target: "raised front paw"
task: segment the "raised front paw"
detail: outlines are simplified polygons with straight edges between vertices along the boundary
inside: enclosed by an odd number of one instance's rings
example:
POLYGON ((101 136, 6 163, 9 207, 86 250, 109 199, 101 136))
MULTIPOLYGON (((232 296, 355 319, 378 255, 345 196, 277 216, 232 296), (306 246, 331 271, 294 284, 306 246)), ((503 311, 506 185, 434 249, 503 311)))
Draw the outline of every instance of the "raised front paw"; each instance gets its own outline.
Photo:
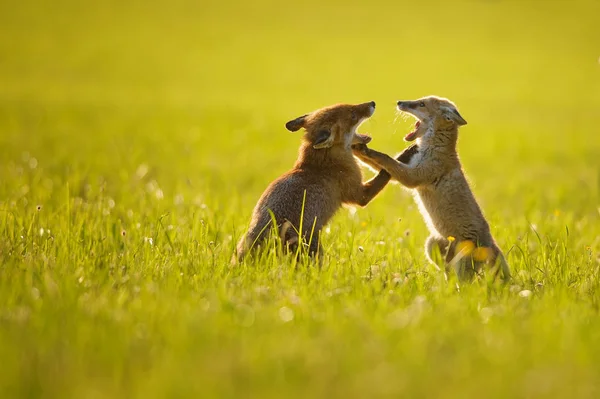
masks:
POLYGON ((358 156, 359 157, 364 156, 362 157, 367 156, 369 149, 366 144, 353 144, 351 147, 354 155, 358 156))

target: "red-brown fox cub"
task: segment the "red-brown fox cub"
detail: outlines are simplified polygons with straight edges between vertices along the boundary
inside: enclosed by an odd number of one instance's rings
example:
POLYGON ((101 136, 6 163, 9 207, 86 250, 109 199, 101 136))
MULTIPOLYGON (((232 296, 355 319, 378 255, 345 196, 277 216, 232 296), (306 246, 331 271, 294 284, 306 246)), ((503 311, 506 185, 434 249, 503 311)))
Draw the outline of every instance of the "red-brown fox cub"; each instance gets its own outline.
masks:
POLYGON ((285 127, 290 131, 305 130, 298 158, 293 168, 270 184, 262 195, 254 209, 248 232, 242 237, 237 246, 237 253, 234 258, 233 262, 242 260, 249 251, 260 246, 275 226, 284 246, 297 250, 297 244, 303 243, 311 256, 317 256, 321 249, 319 233, 323 227, 344 203, 364 206, 370 202, 390 180, 389 174, 384 173, 363 184, 361 171, 351 149, 351 144, 367 144, 372 138, 356 132, 357 127, 375 112, 375 102, 368 102, 359 105, 339 104, 323 108, 289 121, 285 127))

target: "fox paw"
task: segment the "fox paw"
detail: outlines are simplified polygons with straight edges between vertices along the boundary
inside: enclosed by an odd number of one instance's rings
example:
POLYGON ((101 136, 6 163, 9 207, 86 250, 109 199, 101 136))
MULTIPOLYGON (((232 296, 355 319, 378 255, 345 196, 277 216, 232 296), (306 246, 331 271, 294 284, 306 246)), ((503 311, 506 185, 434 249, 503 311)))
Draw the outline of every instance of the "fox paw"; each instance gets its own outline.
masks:
POLYGON ((357 155, 365 155, 368 153, 369 149, 366 144, 353 144, 351 147, 354 154, 357 155))

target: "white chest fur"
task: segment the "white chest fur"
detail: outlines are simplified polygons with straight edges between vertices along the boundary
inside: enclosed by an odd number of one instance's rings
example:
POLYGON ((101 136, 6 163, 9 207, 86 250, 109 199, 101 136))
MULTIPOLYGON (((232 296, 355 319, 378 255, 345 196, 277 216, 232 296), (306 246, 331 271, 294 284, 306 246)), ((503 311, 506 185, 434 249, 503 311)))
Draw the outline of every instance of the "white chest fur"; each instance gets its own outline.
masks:
POLYGON ((423 154, 422 150, 421 150, 412 156, 408 164, 409 167, 413 168, 419 164, 423 161, 423 154))

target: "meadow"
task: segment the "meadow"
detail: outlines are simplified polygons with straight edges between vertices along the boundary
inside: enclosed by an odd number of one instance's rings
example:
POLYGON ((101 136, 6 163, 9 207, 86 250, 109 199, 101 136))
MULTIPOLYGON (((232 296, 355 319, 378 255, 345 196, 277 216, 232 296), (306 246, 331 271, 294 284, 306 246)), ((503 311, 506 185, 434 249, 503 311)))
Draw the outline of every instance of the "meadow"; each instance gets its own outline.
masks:
POLYGON ((600 398, 600 3, 596 1, 339 1, 137 1, 0 1, 0 398, 360 397, 453 398, 600 398), (388 186, 367 208, 340 210, 325 231, 323 268, 266 255, 263 261, 230 267, 234 244, 247 226, 253 206, 269 182, 293 166, 301 134, 285 131, 285 122, 319 107, 339 102, 377 101, 377 113, 359 129, 373 137, 371 147, 390 153, 400 153, 413 122, 397 116, 395 102, 435 93, 455 101, 468 123, 460 132, 459 153, 475 194, 513 271, 513 280, 505 286, 483 282, 459 284, 428 264, 422 250, 428 232, 409 192, 396 184, 388 186))

